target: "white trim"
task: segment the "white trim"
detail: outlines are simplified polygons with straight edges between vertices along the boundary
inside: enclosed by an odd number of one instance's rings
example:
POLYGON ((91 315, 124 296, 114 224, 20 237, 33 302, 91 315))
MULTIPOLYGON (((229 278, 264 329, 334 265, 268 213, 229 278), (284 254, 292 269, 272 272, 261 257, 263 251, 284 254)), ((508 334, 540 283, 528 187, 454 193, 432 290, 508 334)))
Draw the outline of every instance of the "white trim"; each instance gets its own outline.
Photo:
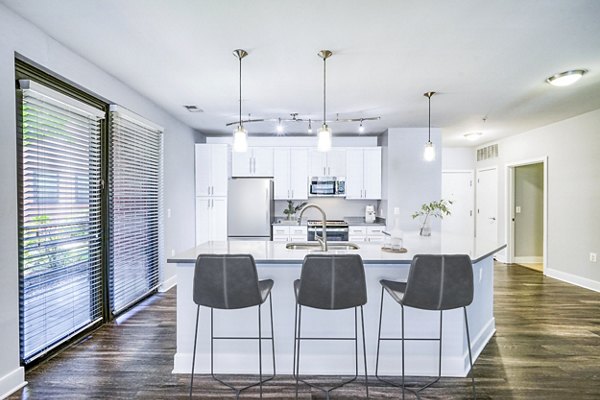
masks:
POLYGON ((162 293, 166 292, 175 286, 176 286, 177 282, 177 275, 174 275, 161 283, 158 289, 158 291, 162 293))
POLYGON ((505 241, 507 245, 506 252, 506 262, 511 263, 515 262, 514 249, 514 225, 512 222, 514 206, 514 198, 513 194, 514 186, 514 168, 516 167, 542 163, 543 167, 543 250, 542 261, 544 274, 548 265, 548 156, 542 156, 542 157, 511 162, 505 164, 505 204, 506 208, 505 213, 505 241))
POLYGON ((54 103, 69 110, 81 115, 89 115, 99 119, 105 119, 105 112, 97 108, 91 106, 71 97, 54 90, 46 86, 40 84, 34 81, 24 79, 19 81, 19 88, 25 93, 42 101, 54 103))
POLYGON ((24 367, 18 367, 9 373, 0 378, 0 400, 6 398, 13 393, 25 386, 28 382, 24 380, 24 367))
POLYGON ((527 263, 543 263, 543 257, 541 256, 514 256, 513 258, 513 262, 518 264, 527 263))
POLYGON ((112 103, 109 107, 109 111, 117 114, 121 117, 129 121, 134 123, 143 125, 149 129, 157 131, 161 133, 164 132, 164 128, 161 126, 121 106, 112 103))
POLYGON ((587 289, 595 291, 600 293, 600 282, 586 278, 576 275, 545 267, 544 270, 544 274, 549 277, 587 289))

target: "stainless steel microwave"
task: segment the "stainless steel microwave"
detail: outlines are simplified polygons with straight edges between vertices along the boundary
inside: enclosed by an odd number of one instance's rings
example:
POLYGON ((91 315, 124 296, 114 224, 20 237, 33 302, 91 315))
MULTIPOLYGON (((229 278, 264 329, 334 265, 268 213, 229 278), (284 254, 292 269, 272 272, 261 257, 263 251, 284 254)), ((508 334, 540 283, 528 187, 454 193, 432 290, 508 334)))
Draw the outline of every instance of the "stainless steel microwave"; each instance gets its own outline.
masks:
POLYGON ((313 177, 310 179, 309 190, 309 197, 345 197, 345 177, 313 177))

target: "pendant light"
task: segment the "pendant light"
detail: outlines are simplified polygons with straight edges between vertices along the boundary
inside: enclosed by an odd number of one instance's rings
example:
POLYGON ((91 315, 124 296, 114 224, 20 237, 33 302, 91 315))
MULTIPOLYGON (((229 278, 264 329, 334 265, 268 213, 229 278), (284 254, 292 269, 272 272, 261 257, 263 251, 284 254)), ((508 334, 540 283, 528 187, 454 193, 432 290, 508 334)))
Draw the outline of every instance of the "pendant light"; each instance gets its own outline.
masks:
POLYGON ((435 149, 433 144, 431 141, 431 98, 436 92, 431 91, 431 92, 424 93, 424 96, 428 97, 429 109, 428 136, 428 140, 426 144, 425 144, 423 156, 424 160, 430 162, 435 160, 435 149))
POLYGON ((239 123, 236 128, 233 135, 233 152, 246 152, 248 147, 247 138, 247 132, 244 128, 242 122, 242 59, 248 55, 246 51, 242 49, 237 49, 232 52, 239 60, 239 123))
POLYGON ((332 52, 328 50, 321 50, 317 55, 323 59, 323 77, 323 123, 321 127, 318 132, 318 137, 317 150, 321 152, 327 152, 331 149, 332 143, 332 133, 330 128, 328 127, 326 119, 326 61, 332 54, 332 52))

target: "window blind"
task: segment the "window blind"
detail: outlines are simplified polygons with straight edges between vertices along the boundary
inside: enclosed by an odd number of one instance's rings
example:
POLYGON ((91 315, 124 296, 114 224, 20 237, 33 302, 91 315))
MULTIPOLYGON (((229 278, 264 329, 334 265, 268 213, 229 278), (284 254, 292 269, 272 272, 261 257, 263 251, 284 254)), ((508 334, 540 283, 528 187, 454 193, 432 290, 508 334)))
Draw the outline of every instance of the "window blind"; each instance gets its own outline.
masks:
POLYGON ((102 318, 101 173, 101 121, 104 117, 103 111, 30 80, 20 80, 18 93, 19 103, 19 242, 21 358, 27 363, 102 318))
POLYGON ((162 128, 118 106, 111 105, 109 116, 109 228, 110 233, 109 256, 109 281, 111 310, 113 314, 117 314, 156 288, 159 283, 159 262, 162 250, 161 244, 162 159, 162 128))

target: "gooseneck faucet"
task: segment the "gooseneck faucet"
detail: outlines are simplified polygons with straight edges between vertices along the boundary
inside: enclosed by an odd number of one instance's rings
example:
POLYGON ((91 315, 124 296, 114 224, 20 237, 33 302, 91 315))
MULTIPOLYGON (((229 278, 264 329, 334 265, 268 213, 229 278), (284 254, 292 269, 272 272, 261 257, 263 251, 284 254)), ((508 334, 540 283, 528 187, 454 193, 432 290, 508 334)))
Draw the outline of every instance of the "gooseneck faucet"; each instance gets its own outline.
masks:
POLYGON ((300 225, 302 216, 307 209, 311 208, 315 208, 321 213, 322 217, 322 239, 315 232, 315 236, 316 240, 320 243, 323 251, 328 251, 327 239, 326 228, 326 214, 322 208, 315 204, 310 203, 301 209, 298 219, 298 225, 300 225))

